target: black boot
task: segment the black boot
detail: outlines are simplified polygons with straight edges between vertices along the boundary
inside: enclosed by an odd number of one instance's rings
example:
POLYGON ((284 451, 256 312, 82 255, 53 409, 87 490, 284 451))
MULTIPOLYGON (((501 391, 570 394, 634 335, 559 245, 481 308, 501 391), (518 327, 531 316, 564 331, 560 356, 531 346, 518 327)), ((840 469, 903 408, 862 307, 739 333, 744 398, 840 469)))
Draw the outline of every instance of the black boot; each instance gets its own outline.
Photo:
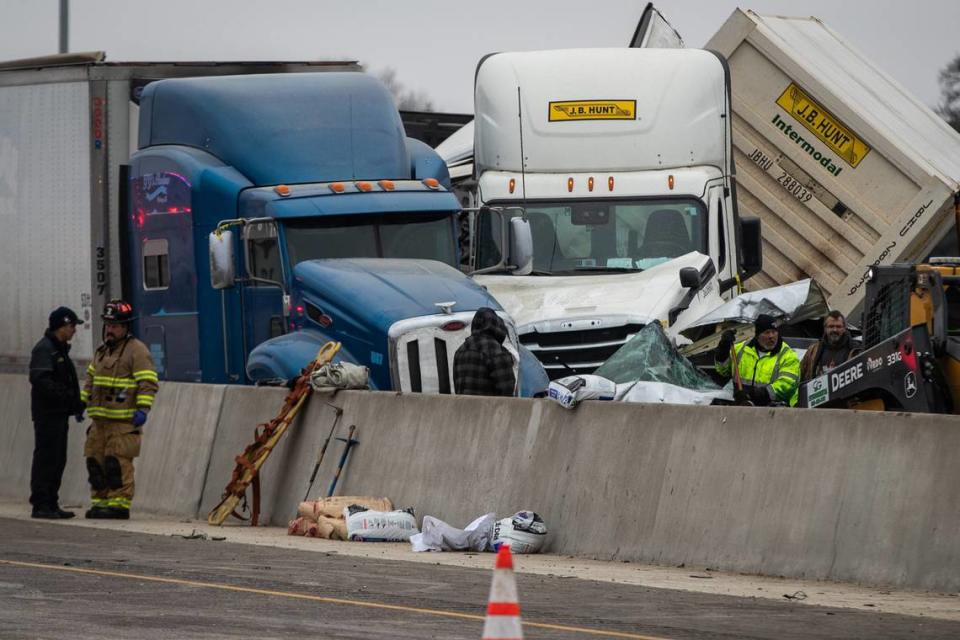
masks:
POLYGON ((74 512, 65 510, 58 507, 57 506, 56 511, 60 519, 69 519, 75 517, 76 514, 74 512))
POLYGON ((39 519, 60 519, 60 516, 57 510, 46 506, 34 507, 32 511, 31 517, 39 519))
POLYGON ((112 506, 106 508, 107 515, 101 516, 108 519, 129 520, 129 509, 122 507, 112 506))
POLYGON ((108 508, 100 506, 95 506, 86 511, 85 518, 90 519, 106 519, 110 517, 108 514, 108 508))

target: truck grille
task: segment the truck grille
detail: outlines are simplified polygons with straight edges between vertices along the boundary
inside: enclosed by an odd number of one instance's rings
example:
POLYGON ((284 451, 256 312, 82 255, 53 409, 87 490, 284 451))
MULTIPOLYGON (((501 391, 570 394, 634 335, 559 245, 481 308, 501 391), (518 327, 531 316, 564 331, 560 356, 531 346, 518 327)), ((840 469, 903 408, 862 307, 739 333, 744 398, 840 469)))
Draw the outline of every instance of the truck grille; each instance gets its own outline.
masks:
POLYGON ((610 357, 631 338, 643 328, 643 324, 634 323, 602 328, 570 331, 539 332, 535 330, 519 335, 520 343, 532 352, 542 363, 551 380, 574 374, 590 374, 610 357))
MULTIPOLYGON (((427 316, 400 321, 391 326, 389 333, 393 389, 405 392, 451 394, 455 392, 453 380, 453 364, 456 351, 470 335, 470 326, 474 312, 427 316), (462 328, 450 329, 454 322, 462 324, 462 328)), ((516 376, 518 359, 512 322, 505 317, 510 335, 506 347, 514 356, 516 376)))

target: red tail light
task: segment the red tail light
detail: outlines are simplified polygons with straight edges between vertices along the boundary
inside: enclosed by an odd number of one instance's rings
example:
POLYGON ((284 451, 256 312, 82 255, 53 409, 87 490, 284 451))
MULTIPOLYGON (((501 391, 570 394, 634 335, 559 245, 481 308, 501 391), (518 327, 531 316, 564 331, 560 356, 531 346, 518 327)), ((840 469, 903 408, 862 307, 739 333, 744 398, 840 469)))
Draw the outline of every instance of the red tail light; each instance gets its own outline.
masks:
POLYGON ((466 327, 466 323, 458 320, 454 320, 446 323, 440 327, 445 331, 460 331, 466 327))

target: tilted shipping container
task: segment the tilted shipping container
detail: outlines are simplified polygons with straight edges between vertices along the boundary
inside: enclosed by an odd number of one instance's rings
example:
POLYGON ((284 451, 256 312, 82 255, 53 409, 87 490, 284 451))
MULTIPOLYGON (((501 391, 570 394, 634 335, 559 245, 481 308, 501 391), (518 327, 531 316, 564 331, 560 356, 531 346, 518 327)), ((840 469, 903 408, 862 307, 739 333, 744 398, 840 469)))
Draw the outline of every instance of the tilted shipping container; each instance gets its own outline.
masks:
POLYGON ((813 276, 828 294, 831 306, 849 314, 862 302, 864 285, 870 265, 922 260, 953 226, 954 197, 960 189, 960 134, 818 19, 763 16, 737 9, 706 45, 727 57, 732 78, 733 126, 741 214, 757 216, 763 220, 764 270, 749 283, 754 290, 813 276))

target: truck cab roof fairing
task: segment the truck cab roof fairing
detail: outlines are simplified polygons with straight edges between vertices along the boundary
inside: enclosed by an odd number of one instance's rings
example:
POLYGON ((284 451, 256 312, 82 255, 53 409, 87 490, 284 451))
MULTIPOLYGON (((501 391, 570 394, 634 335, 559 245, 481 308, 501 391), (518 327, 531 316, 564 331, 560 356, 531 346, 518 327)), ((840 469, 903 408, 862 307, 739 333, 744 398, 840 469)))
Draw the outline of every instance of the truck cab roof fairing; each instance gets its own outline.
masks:
POLYGON ((185 145, 204 149, 241 172, 255 185, 289 184, 370 178, 409 178, 411 166, 404 130, 390 94, 377 79, 362 73, 324 73, 310 74, 279 74, 173 79, 152 83, 145 88, 140 105, 145 112, 138 142, 141 149, 157 145, 185 145))
POLYGON ((710 51, 679 49, 573 49, 567 50, 493 54, 485 59, 478 68, 475 92, 476 161, 478 173, 487 170, 520 171, 519 122, 517 115, 517 86, 523 87, 521 98, 526 172, 631 171, 702 165, 725 167, 729 154, 726 147, 726 81, 723 63, 710 51), (559 117, 557 112, 574 104, 599 102, 632 103, 636 113, 622 118, 591 118, 559 117), (569 60, 569 64, 558 64, 558 60, 569 60), (602 166, 597 166, 597 158, 603 158, 602 166))

